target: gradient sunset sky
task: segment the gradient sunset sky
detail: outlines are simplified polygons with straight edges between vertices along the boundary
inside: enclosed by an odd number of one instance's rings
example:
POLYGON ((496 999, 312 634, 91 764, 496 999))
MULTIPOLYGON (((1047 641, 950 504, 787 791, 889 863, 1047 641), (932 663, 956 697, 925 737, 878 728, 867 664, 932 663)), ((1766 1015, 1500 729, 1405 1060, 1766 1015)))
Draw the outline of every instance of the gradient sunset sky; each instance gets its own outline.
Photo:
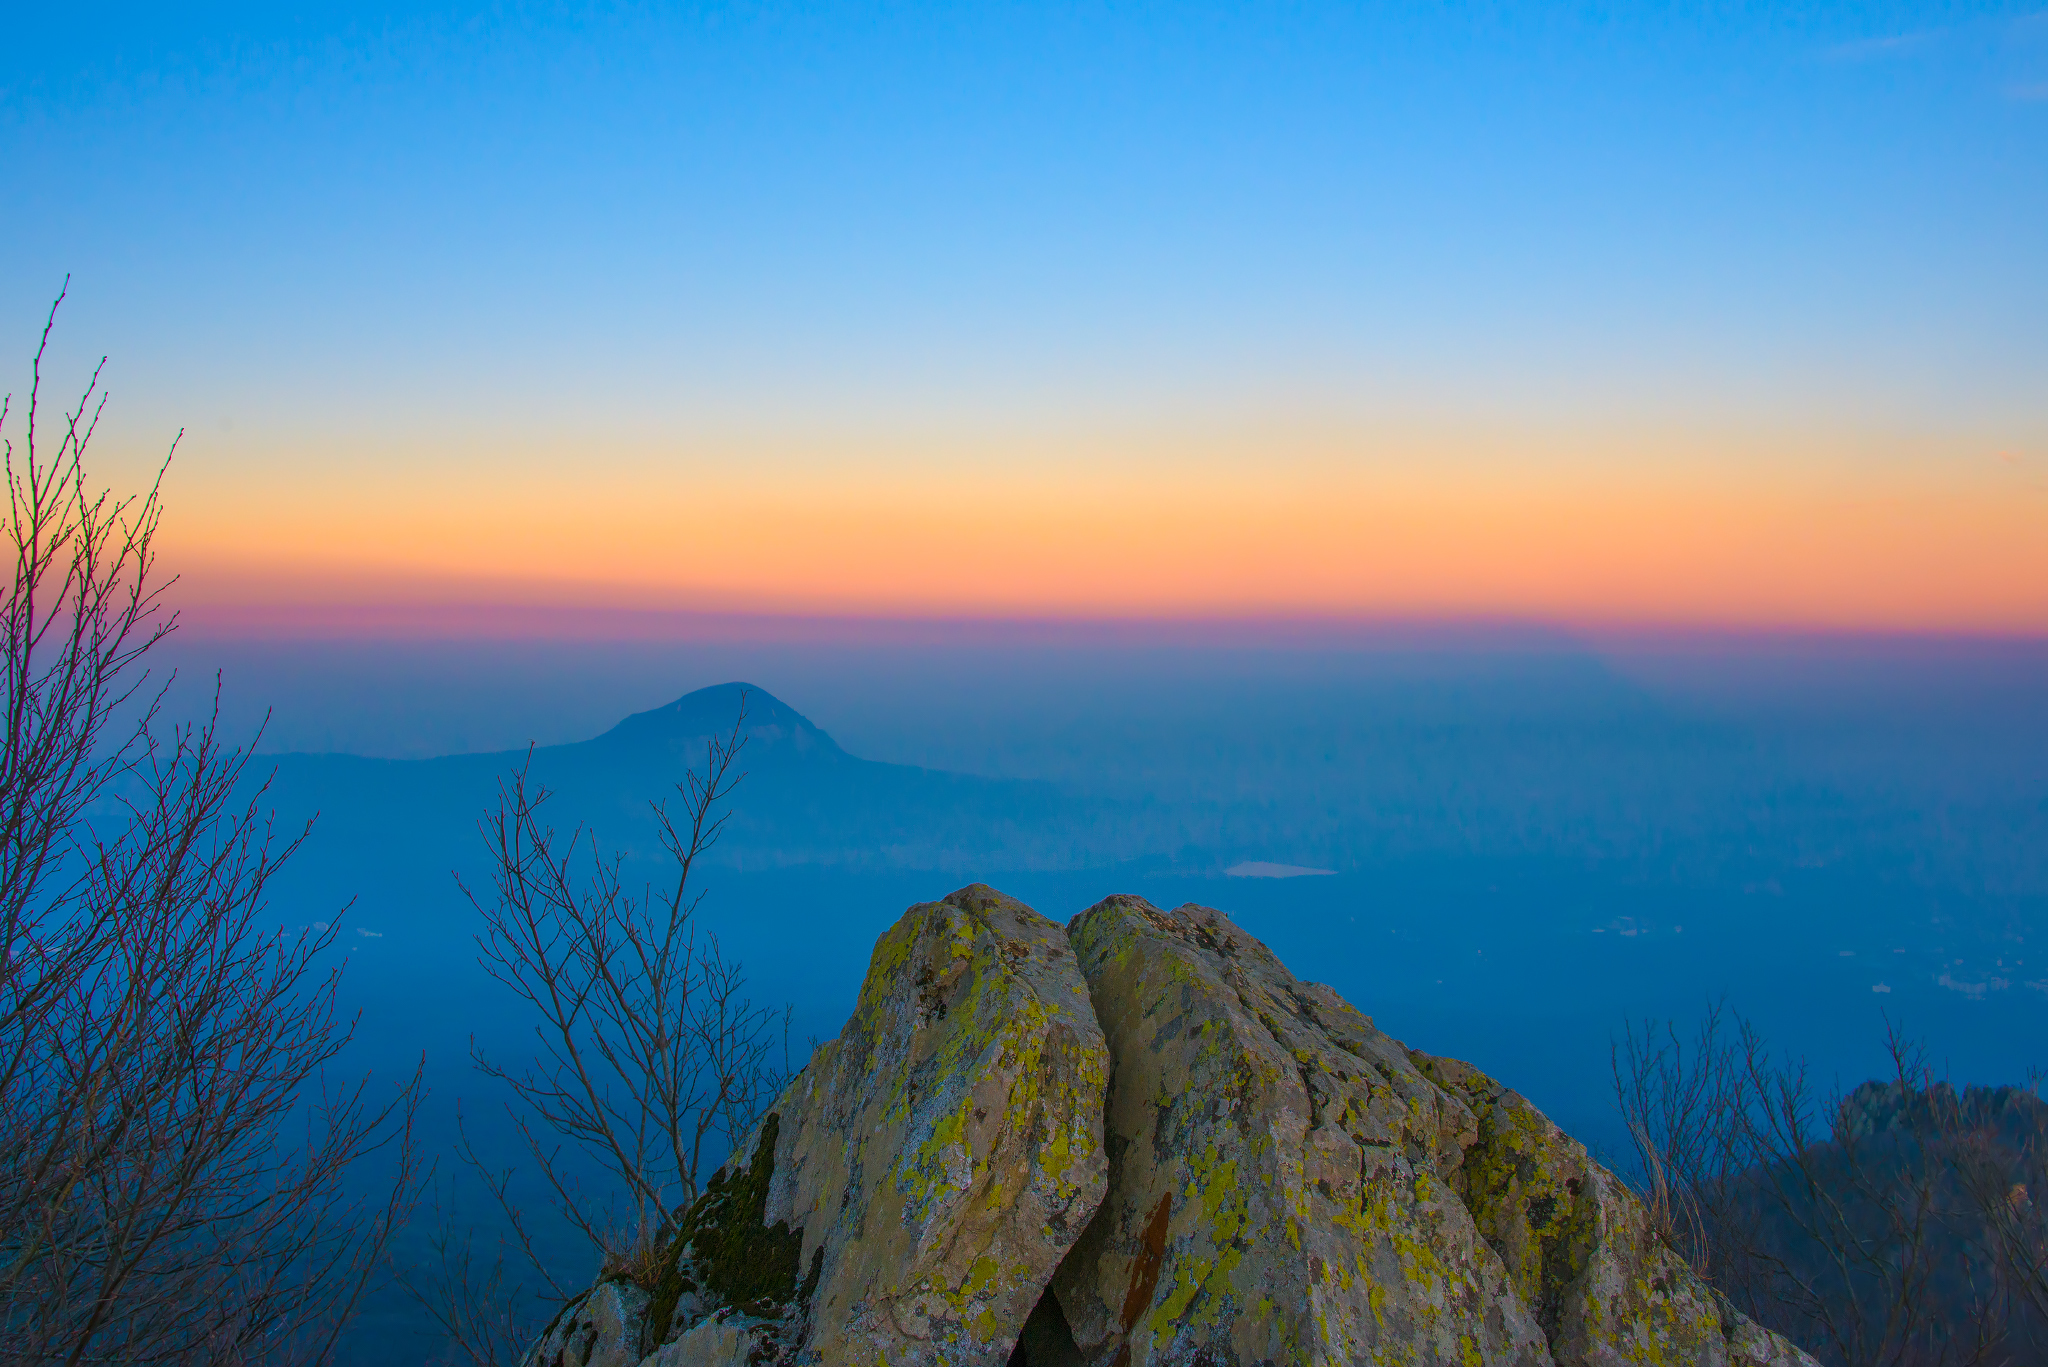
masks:
POLYGON ((1505 618, 1576 624, 2048 633, 2048 13, 2034 5, 1573 6, 1249 5, 135 6, 84 3, 15 14, 0 54, 0 316, 6 387, 19 393, 48 299, 72 277, 54 351, 64 380, 112 355, 100 475, 132 484, 183 427, 163 553, 196 620, 229 629, 347 631, 384 609, 460 632, 507 608, 971 617, 1505 618))

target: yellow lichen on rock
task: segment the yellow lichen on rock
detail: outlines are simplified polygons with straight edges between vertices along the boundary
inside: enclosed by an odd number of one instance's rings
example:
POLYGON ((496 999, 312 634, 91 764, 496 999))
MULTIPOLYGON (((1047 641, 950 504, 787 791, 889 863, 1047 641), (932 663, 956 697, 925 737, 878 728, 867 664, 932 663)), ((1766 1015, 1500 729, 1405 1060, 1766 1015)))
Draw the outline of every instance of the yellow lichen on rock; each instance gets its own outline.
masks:
POLYGON ((979 884, 910 911, 878 940, 852 1019, 787 1088, 678 1228, 674 1266, 651 1296, 611 1281, 567 1307, 528 1359, 529 1366, 832 1367, 1208 1367, 1212 1364, 1429 1367, 1814 1367, 1812 1360, 1735 1312, 1659 1241, 1639 1200, 1526 1100, 1469 1065, 1408 1050, 1326 986, 1296 980, 1264 945, 1206 907, 1164 912, 1135 897, 1111 897, 1061 928, 979 884))
POLYGON ((1559 1367, 1719 1367, 1730 1362, 1811 1363, 1798 1350, 1729 1309, 1698 1276, 1655 1237, 1647 1212, 1633 1193, 1522 1097, 1465 1063, 1415 1053, 1410 1056, 1422 1074, 1464 1102, 1474 1115, 1477 1126, 1452 1181, 1483 1236, 1503 1260, 1521 1298, 1537 1315, 1559 1367), (1735 1357, 1738 1342, 1751 1357, 1735 1357))
POLYGON ((1110 897, 1068 927, 1114 1062, 1105 1126, 1111 1166, 1105 1204, 1052 1282, 1083 1361, 1093 1367, 1190 1367, 1208 1362, 1403 1365, 1407 1367, 1619 1367, 1625 1363, 1723 1367, 1734 1361, 1810 1367, 1810 1360, 1721 1307, 1687 1267, 1653 1241, 1640 1203, 1527 1102, 1467 1065, 1409 1051, 1325 986, 1297 981, 1266 947, 1216 911, 1191 905, 1168 914, 1135 897, 1110 897))
POLYGON ((1107 1367, 1208 1362, 1343 1363, 1375 1361, 1464 1364, 1477 1344, 1488 1362, 1547 1364, 1542 1335, 1515 1298, 1504 1269, 1464 1217, 1443 1218, 1456 1201, 1435 1171, 1448 1098, 1419 1075, 1403 1050, 1325 988, 1296 981, 1264 946, 1212 910, 1189 907, 1167 914, 1134 897, 1101 902, 1068 926, 1114 1061, 1106 1127, 1111 1155, 1110 1190, 1102 1211, 1055 1277, 1053 1286, 1085 1361, 1107 1367))
MULTIPOLYGON (((1056 1264, 1081 1231, 1103 1195, 1106 1168, 1101 1127, 1108 1054, 1061 927, 995 890, 976 885, 911 910, 878 940, 851 1020, 777 1099, 772 1173, 760 1219, 801 1232, 805 1293, 744 1336, 750 1361, 796 1364, 888 1363, 898 1367, 1002 1367, 1056 1264)), ((700 1301, 669 1331, 680 1341, 708 1319, 730 1320, 733 1311, 700 1301)))

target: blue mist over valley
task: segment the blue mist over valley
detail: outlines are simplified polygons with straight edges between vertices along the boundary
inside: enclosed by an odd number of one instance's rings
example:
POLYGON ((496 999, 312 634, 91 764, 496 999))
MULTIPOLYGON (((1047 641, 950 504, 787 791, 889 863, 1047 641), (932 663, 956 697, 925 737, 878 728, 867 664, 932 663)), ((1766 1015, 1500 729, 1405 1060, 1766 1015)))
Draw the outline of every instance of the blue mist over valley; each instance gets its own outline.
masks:
MULTIPOLYGON (((1515 1088, 1613 1162, 1625 1147, 1612 1112, 1609 1044, 1628 1021, 1657 1016, 1689 1024, 1720 999, 1830 1085, 1880 1072, 1886 1019, 1900 1023, 1956 1081, 2019 1082, 2040 1061, 2048 1003, 2048 658, 2048 647, 2028 642, 1693 637, 1592 641, 1542 630, 1434 630, 1230 645, 1119 638, 1107 630, 1036 639, 984 631, 887 641, 364 643, 176 641, 177 699, 196 701, 219 670, 225 725, 247 737, 267 715, 258 765, 281 831, 316 816, 312 836, 272 887, 280 925, 344 919, 345 995, 362 1020, 345 1062, 394 1077, 425 1056, 427 1147, 449 1145, 458 1108, 479 1148, 517 1166, 499 1095, 470 1063, 471 1045, 510 1063, 532 1051, 531 1023, 476 963, 476 917, 457 881, 488 898, 491 869, 477 823, 528 751, 557 829, 586 825, 638 883, 670 876, 646 803, 669 792, 748 697, 750 734, 728 824, 701 879, 701 924, 746 965, 758 1003, 793 1006, 792 1064, 845 1020, 875 938, 911 904, 987 881, 1062 922, 1111 892, 1221 907, 1304 978, 1326 981, 1409 1046, 1467 1059, 1515 1088)), ((371 1344, 416 1330, 404 1304, 384 1296, 356 1332, 371 1344)))

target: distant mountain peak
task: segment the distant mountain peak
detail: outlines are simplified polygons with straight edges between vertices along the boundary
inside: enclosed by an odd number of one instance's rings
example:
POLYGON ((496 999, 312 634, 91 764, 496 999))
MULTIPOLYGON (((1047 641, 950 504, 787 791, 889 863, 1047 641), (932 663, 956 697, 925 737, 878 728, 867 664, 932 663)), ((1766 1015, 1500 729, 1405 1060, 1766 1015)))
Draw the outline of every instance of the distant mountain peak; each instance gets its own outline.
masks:
POLYGON ((661 707, 633 714, 590 743, 611 747, 625 745, 670 751, 682 748, 699 749, 708 737, 729 735, 745 702, 747 753, 750 759, 764 750, 836 757, 844 753, 834 740, 800 713, 758 685, 736 681, 695 690, 661 707))

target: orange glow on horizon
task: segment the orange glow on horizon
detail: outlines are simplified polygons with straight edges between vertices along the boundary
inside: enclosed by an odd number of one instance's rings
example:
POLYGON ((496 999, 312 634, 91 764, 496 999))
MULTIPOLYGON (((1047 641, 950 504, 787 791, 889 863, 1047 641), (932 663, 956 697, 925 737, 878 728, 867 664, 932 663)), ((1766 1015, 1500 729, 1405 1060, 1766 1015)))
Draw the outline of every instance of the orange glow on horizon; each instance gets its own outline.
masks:
POLYGON ((173 507, 166 563, 185 575, 180 598, 197 622, 356 630, 366 608, 384 604, 459 633, 485 608, 755 613, 861 617, 1212 618, 1508 618, 1584 626, 1656 626, 2041 634, 2048 624, 2048 464, 2005 443, 1910 453, 1841 450, 1790 457, 1782 440, 1721 458, 1704 444, 1658 462, 1630 461, 1624 448, 1555 449, 1513 458, 1466 444, 1271 457, 1247 448, 1188 455, 1077 450, 1037 461, 914 458, 735 460, 711 465, 635 461, 458 471, 426 464, 270 483, 221 481, 173 507))

